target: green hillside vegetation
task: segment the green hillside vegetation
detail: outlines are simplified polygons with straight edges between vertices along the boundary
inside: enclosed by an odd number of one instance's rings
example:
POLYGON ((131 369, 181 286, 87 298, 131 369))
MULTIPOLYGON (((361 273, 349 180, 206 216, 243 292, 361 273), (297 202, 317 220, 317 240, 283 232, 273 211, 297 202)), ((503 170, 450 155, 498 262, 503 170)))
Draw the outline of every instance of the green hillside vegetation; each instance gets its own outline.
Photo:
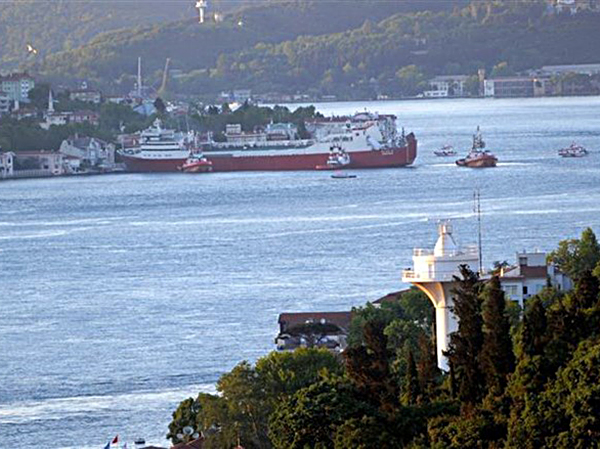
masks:
POLYGON ((412 291, 378 309, 370 305, 356 310, 346 350, 339 357, 321 349, 303 348, 291 353, 272 353, 258 360, 255 366, 242 362, 217 382, 218 395, 201 394, 183 401, 174 413, 167 437, 177 443, 183 427, 188 426, 206 435, 206 449, 229 447, 239 444, 248 449, 350 449, 411 449, 551 448, 555 449, 598 448, 600 439, 600 246, 592 229, 586 229, 580 238, 565 241, 548 257, 575 279, 575 288, 567 293, 548 287, 528 300, 520 319, 515 319, 515 304, 506 299, 497 276, 484 282, 464 265, 456 281, 454 310, 459 319, 458 330, 452 334, 448 353, 450 372, 445 374, 437 369, 432 322, 432 307, 422 293, 412 291))
POLYGON ((127 27, 133 27, 194 16, 193 3, 167 2, 149 4, 142 1, 127 1, 111 0, 99 2, 95 1, 82 1, 56 0, 44 2, 25 0, 0 3, 0 62, 5 67, 34 59, 33 55, 28 55, 26 44, 30 44, 39 51, 39 56, 57 51, 75 48, 88 42, 94 36, 105 31, 127 27))
POLYGON ((197 71, 179 79, 180 90, 187 92, 217 91, 227 86, 245 86, 257 92, 269 92, 333 94, 343 98, 370 98, 380 93, 409 96, 419 93, 428 77, 439 74, 475 74, 480 67, 492 72, 496 65, 505 75, 547 64, 600 62, 600 47, 589 44, 600 40, 600 13, 582 13, 575 15, 547 15, 545 2, 476 2, 467 8, 450 12, 430 12, 396 15, 377 24, 369 21, 355 30, 318 37, 301 37, 295 40, 278 44, 260 44, 251 49, 232 54, 222 54, 210 71, 197 71))
POLYGON ((224 21, 220 23, 206 23, 200 26, 194 18, 165 24, 145 26, 108 32, 97 36, 81 48, 69 49, 48 55, 37 67, 32 61, 29 66, 56 81, 83 79, 123 90, 131 86, 138 56, 143 57, 145 72, 150 84, 158 83, 167 57, 171 59, 173 68, 192 73, 192 78, 202 79, 203 70, 215 67, 220 55, 232 55, 251 48, 260 43, 275 44, 305 35, 323 35, 347 30, 360 26, 366 18, 377 22, 398 12, 433 9, 449 9, 460 1, 418 1, 384 2, 376 0, 337 0, 329 1, 307 0, 284 0, 243 7, 224 16, 224 21))

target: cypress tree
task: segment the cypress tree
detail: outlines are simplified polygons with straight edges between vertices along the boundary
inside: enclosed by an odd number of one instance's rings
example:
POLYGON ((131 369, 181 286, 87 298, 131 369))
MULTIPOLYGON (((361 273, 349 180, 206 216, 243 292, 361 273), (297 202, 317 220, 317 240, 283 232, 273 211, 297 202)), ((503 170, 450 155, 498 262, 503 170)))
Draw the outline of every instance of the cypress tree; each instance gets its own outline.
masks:
POLYGON ((455 376, 457 397, 465 405, 473 405, 481 401, 484 395, 485 379, 480 366, 480 357, 483 344, 483 323, 481 311, 480 284, 478 276, 465 265, 459 267, 462 278, 454 277, 457 286, 453 289, 453 311, 458 321, 458 330, 450 336, 449 350, 447 354, 455 376))
POLYGON ((546 336, 547 319, 546 314, 546 310, 541 299, 536 296, 529 302, 529 306, 526 310, 523 319, 521 338, 522 350, 524 355, 533 356, 542 354, 547 341, 546 336))
POLYGON ((435 347, 427 336, 421 335, 419 339, 419 357, 417 367, 418 378, 423 401, 428 401, 433 397, 438 377, 440 373, 437 364, 437 356, 435 351, 435 347))
POLYGON ((411 349, 408 349, 406 355, 406 360, 407 366, 405 378, 405 386, 402 401, 405 405, 412 405, 417 403, 421 394, 416 365, 413 353, 411 349))
POLYGON ((483 311, 484 339, 481 356, 481 365, 484 370, 488 392, 495 395, 501 395, 506 388, 508 375, 514 371, 515 360, 510 332, 510 324, 505 312, 506 301, 504 292, 501 288, 499 278, 495 275, 486 286, 483 293, 483 311))

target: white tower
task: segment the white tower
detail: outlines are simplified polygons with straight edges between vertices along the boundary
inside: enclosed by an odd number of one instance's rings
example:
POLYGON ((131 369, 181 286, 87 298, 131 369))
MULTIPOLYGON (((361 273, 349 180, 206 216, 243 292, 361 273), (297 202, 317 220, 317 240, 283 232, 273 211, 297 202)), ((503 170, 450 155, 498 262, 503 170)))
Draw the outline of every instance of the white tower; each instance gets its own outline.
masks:
POLYGON ((446 371, 449 369, 447 359, 443 354, 448 348, 450 334, 457 330, 457 320, 451 310, 453 304, 452 291, 455 285, 453 276, 459 276, 459 265, 467 265, 475 272, 479 266, 479 258, 477 246, 470 246, 462 250, 457 245, 452 235, 452 227, 449 221, 441 221, 438 226, 438 239, 433 251, 425 249, 414 249, 413 260, 414 268, 410 270, 404 270, 402 276, 403 282, 410 283, 414 285, 426 294, 433 304, 436 312, 436 340, 438 367, 446 371))
POLYGON ((199 23, 201 24, 205 22, 205 10, 207 7, 207 0, 198 0, 196 3, 196 8, 198 9, 199 13, 199 23))
POLYGON ((54 106, 54 102, 53 98, 52 91, 50 88, 49 90, 48 104, 48 108, 47 110, 48 114, 53 114, 55 111, 54 106))

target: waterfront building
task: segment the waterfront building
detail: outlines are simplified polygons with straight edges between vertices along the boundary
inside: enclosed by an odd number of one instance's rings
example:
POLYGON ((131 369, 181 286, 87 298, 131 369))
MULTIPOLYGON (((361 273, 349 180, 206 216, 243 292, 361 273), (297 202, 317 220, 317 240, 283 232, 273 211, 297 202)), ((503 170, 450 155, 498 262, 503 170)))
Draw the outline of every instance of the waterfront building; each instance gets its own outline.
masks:
POLYGON ((97 138, 74 135, 70 137, 62 142, 58 151, 63 155, 77 158, 85 165, 92 166, 104 165, 102 166, 112 166, 115 162, 115 146, 97 138))
POLYGON ((465 92, 464 87, 466 82, 470 77, 466 75, 449 75, 447 76, 437 76, 429 80, 429 89, 423 92, 424 97, 431 98, 462 97, 465 92))
POLYGON ((501 98, 520 97, 534 97, 534 80, 530 77, 505 77, 503 78, 484 79, 484 96, 487 97, 501 98))
POLYGON ((262 132, 252 133, 243 132, 242 129, 241 124, 227 124, 226 127, 225 136, 228 143, 236 144, 238 145, 243 144, 251 145, 255 144, 267 142, 267 134, 262 132))
POLYGON ((2 152, 0 149, 0 179, 12 177, 14 168, 14 152, 2 152))
POLYGON ((291 123, 271 123, 266 126, 265 131, 268 140, 272 141, 287 140, 294 140, 298 138, 298 130, 297 126, 291 123))
POLYGON ((296 313, 284 313, 280 314, 278 321, 280 329, 275 341, 278 350, 283 351, 292 351, 299 347, 315 346, 329 349, 336 352, 341 352, 348 346, 346 341, 352 319, 352 312, 347 312, 318 312, 296 313))
POLYGON ((14 73, 4 77, 0 77, 0 91, 4 92, 8 96, 11 101, 29 103, 29 91, 35 87, 35 80, 25 72, 23 73, 14 73))
POLYGON ((15 153, 14 158, 14 166, 20 168, 13 171, 13 177, 32 177, 53 176, 64 175, 65 169, 63 155, 58 152, 41 150, 39 151, 20 151, 15 153))

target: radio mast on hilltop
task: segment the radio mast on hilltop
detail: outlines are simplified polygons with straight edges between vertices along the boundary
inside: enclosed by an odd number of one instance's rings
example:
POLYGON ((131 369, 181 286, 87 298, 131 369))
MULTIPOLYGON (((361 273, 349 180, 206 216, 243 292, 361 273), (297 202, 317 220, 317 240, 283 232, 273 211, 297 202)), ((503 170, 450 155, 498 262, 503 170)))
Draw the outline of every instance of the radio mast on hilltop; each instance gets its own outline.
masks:
POLYGON ((197 10, 198 8, 199 14, 199 23, 201 24, 205 22, 205 11, 207 7, 207 0, 197 0, 196 5, 197 10))

